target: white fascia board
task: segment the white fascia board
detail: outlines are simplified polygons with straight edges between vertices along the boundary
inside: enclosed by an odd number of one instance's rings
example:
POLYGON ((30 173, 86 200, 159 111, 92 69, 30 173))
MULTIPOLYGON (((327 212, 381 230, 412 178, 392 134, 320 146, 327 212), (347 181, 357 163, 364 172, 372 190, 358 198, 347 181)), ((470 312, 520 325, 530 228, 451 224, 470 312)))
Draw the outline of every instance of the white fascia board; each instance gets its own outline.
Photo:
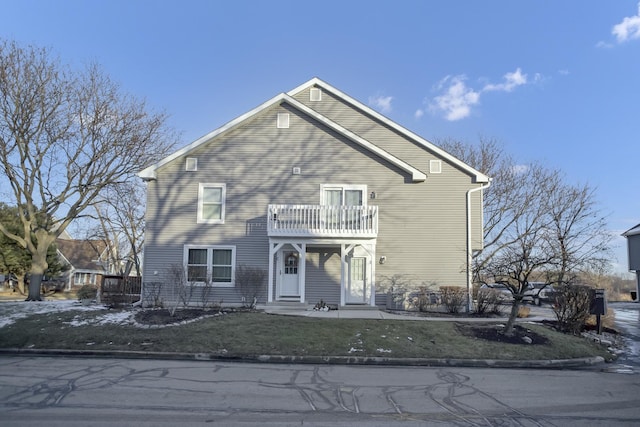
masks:
POLYGON ((418 135, 403 127, 374 110, 351 97, 345 93, 316 77, 287 93, 289 96, 293 96, 299 92, 309 87, 317 85, 339 97, 357 108, 362 110, 404 135, 422 145, 439 156, 456 165, 473 176, 476 182, 483 183, 489 182, 491 178, 465 163, 418 135))
POLYGON ((233 128, 262 111, 282 101, 286 95, 280 94, 244 114, 231 121, 219 128, 205 135, 153 165, 139 172, 138 176, 144 180, 151 180, 156 179, 156 170, 168 163, 178 158, 187 154, 201 145, 207 142, 213 138, 233 128))
POLYGON ((640 234, 640 224, 638 224, 638 225, 630 229, 622 234, 623 237, 627 237, 640 234))
POLYGON ((338 124, 321 114, 310 108, 288 95, 284 95, 284 99, 288 104, 310 116, 332 129, 350 139, 364 148, 373 153, 386 160, 405 171, 411 173, 413 182, 421 182, 426 180, 426 174, 368 141, 338 124))

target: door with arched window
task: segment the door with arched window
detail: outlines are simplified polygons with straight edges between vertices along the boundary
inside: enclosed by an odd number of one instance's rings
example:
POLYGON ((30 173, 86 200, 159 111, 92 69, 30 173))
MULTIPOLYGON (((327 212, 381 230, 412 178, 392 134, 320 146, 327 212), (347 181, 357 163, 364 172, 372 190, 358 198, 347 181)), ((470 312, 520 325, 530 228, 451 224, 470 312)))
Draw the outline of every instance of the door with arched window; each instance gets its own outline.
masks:
POLYGON ((281 296, 300 296, 299 275, 299 255, 297 251, 289 250, 285 250, 281 252, 280 275, 281 280, 280 293, 281 296))

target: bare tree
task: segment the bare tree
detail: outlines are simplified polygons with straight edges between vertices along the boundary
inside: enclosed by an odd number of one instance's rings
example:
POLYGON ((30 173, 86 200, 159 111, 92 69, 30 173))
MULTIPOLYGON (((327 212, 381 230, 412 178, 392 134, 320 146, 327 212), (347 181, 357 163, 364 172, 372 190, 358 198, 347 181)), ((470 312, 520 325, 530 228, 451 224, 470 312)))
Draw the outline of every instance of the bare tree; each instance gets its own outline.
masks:
POLYGON ((108 255, 112 273, 127 274, 133 269, 139 276, 141 271, 140 258, 144 241, 145 207, 144 201, 145 197, 145 188, 143 183, 137 180, 117 184, 105 190, 94 205, 95 213, 95 219, 98 225, 92 232, 93 237, 98 236, 108 242, 108 255))
POLYGON ((49 247, 74 219, 82 215, 106 189, 132 178, 135 173, 166 155, 173 145, 172 134, 166 126, 166 115, 147 111, 146 103, 126 94, 94 64, 79 72, 73 71, 52 57, 49 50, 32 46, 22 47, 14 42, 0 41, 0 162, 3 174, 0 178, 12 191, 6 195, 20 208, 21 233, 12 233, 0 222, 0 232, 17 242, 31 254, 32 259, 28 300, 40 300, 40 284, 47 267, 46 254, 49 247))
POLYGON ((587 185, 579 186, 567 185, 560 171, 546 168, 538 163, 519 165, 494 141, 481 140, 478 147, 470 147, 458 142, 446 141, 440 144, 454 155, 494 178, 493 184, 486 192, 484 202, 485 224, 484 233, 485 247, 483 252, 474 255, 474 278, 476 282, 492 281, 506 285, 514 297, 506 332, 512 333, 519 307, 532 279, 545 276, 547 283, 569 283, 580 271, 603 270, 609 263, 609 245, 611 238, 607 232, 605 220, 598 209, 593 189, 587 185))
POLYGON ((548 275, 547 282, 561 285, 573 282, 580 273, 591 272, 606 272, 610 267, 612 235, 606 229, 606 221, 598 206, 595 197, 595 191, 587 184, 578 186, 570 185, 564 185, 558 181, 555 191, 550 194, 549 209, 550 223, 549 232, 547 236, 549 246, 553 248, 559 262, 557 268, 548 275))

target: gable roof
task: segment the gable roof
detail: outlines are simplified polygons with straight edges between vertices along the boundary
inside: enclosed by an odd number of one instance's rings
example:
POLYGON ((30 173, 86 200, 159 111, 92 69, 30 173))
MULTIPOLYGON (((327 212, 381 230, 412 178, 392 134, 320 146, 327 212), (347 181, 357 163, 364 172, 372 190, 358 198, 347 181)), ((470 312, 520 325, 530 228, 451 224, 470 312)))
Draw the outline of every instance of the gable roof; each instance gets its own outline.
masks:
POLYGON ((84 240, 62 239, 56 239, 57 250, 67 263, 77 270, 97 270, 101 271, 105 269, 95 261, 99 260, 106 249, 106 242, 99 240, 84 240))
POLYGON ((635 235, 640 235, 640 224, 639 224, 634 227, 628 230, 622 234, 623 237, 627 237, 635 235))
POLYGON ((380 114, 325 82, 317 78, 314 78, 287 93, 282 93, 186 146, 155 164, 145 169, 138 174, 143 180, 150 180, 155 179, 157 169, 170 162, 187 154, 201 145, 220 135, 232 130, 261 112, 275 105, 286 103, 318 121, 374 154, 398 167, 411 175, 414 182, 426 181, 426 174, 413 166, 345 128, 332 120, 293 98, 298 93, 308 88, 318 86, 330 92, 352 106, 363 111, 412 140, 446 160, 454 164, 471 175, 476 182, 489 182, 489 177, 476 170, 438 147, 380 114))

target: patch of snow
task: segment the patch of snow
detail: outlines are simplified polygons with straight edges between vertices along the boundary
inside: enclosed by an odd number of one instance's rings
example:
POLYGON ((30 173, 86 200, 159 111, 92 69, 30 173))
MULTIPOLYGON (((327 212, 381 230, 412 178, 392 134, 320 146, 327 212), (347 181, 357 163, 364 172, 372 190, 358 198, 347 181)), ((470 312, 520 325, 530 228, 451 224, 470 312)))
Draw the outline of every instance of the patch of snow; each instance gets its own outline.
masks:
POLYGON ((349 351, 349 353, 360 352, 365 351, 362 349, 358 349, 351 347, 349 351))
POLYGON ((79 301, 71 300, 57 300, 53 301, 37 301, 4 302, 0 302, 0 328, 12 324, 17 320, 34 315, 53 313, 57 313, 74 310, 79 311, 91 311, 106 310, 106 307, 97 304, 86 306, 82 305, 79 301))
POLYGON ((380 353, 390 353, 393 351, 389 349, 378 348, 376 351, 380 353))

